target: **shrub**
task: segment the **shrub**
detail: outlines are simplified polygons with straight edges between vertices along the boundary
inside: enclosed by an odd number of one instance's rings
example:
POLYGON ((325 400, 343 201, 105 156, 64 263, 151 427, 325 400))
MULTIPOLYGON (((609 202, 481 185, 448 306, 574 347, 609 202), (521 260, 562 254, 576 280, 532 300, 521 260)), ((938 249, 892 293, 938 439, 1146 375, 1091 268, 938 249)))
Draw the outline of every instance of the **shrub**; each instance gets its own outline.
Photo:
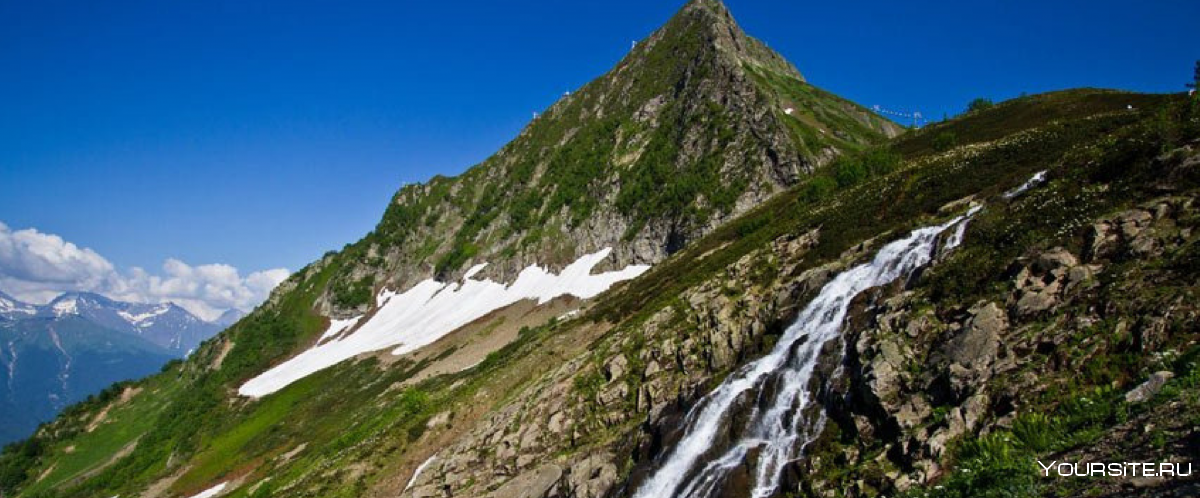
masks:
POLYGON ((1062 433, 1055 418, 1042 413, 1030 413, 1017 418, 1014 422, 1012 429, 1013 435, 1026 447, 1036 452, 1043 452, 1053 449, 1062 442, 1062 433))
POLYGON ((341 308, 356 308, 364 304, 368 304, 373 294, 374 288, 374 276, 368 275, 356 281, 348 282, 344 280, 340 280, 335 283, 333 290, 332 299, 335 305, 341 308))
POLYGON ((967 108, 967 112, 973 112, 985 110, 993 107, 994 105, 993 101, 989 99, 985 98, 976 98, 969 103, 967 108))
POLYGON ((957 146, 957 137, 955 133, 951 131, 942 131, 933 138, 932 143, 933 148, 937 151, 945 151, 957 146))

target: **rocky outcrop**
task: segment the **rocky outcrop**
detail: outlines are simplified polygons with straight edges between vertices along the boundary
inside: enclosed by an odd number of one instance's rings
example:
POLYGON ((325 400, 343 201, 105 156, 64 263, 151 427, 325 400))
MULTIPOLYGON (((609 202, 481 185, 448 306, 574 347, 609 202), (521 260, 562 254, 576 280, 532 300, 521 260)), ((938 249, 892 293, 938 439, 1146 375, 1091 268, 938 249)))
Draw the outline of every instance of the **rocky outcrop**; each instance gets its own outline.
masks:
MULTIPOLYGON (((832 383, 826 396, 831 417, 841 432, 853 434, 856 443, 846 447, 828 440, 825 455, 807 464, 806 472, 819 477, 829 465, 867 466, 884 470, 875 479, 850 483, 816 479, 806 487, 816 495, 828 495, 836 490, 849 496, 867 496, 866 489, 900 491, 942 478, 949 445, 956 439, 1008 427, 1026 404, 1061 378, 1066 382, 1087 366, 1089 354, 1099 354, 1103 348, 1130 347, 1142 353, 1150 365, 1172 339, 1170 323, 1181 324, 1179 315, 1198 316, 1197 303, 1185 304, 1173 297, 1169 306, 1141 297, 1149 277, 1146 268, 1161 264, 1157 259, 1197 240, 1192 228, 1197 222, 1193 197, 1167 197, 1096 220, 1088 229, 1081 257, 1064 246, 1042 250, 1013 262, 1007 277, 997 276, 1007 289, 964 309, 944 308, 929 302, 922 288, 879 290, 864 297, 849 320, 843 376, 832 383), (1133 343, 1122 346, 1097 340, 1092 332, 1109 314, 1114 337, 1133 336, 1133 343), (879 455, 864 462, 863 454, 879 455)), ((1146 380, 1128 387, 1123 399, 1129 403, 1146 403, 1173 377, 1171 371, 1153 371, 1146 380)))
POLYGON ((1062 296, 1081 286, 1087 285, 1099 267, 1094 265, 1081 265, 1074 255, 1062 248, 1057 248, 1039 255, 1033 262, 1022 265, 1014 281, 1015 291, 1010 299, 1010 308, 1017 316, 1028 317, 1053 309, 1060 301, 1062 296))
POLYGON ((1160 256, 1167 245, 1178 245, 1180 239, 1190 238, 1192 229, 1187 227, 1176 230, 1173 219, 1183 213, 1193 210, 1195 201, 1192 197, 1168 197, 1148 203, 1136 209, 1126 210, 1111 217, 1100 220, 1093 224, 1087 235, 1085 258, 1089 260, 1118 259, 1131 257, 1142 258, 1160 256))
MULTIPOLYGON (((686 292, 679 301, 650 315, 644 322, 614 335, 592 355, 567 362, 552 375, 520 397, 521 401, 498 411, 471 433, 444 452, 455 456, 435 462, 419 476, 410 496, 463 496, 494 488, 497 493, 510 488, 506 483, 526 481, 549 473, 543 467, 548 455, 570 454, 553 460, 563 471, 554 485, 538 496, 592 498, 608 496, 630 468, 611 451, 578 451, 574 449, 624 447, 626 451, 639 451, 636 446, 662 444, 649 440, 632 442, 614 437, 637 426, 664 427, 717 376, 739 365, 747 356, 764 348, 763 340, 777 333, 803 302, 842 267, 859 257, 866 247, 861 245, 833 264, 802 271, 802 255, 817 243, 820 231, 815 231, 781 238, 765 250, 749 254, 730 266, 721 276, 686 292), (763 284, 755 284, 765 267, 776 269, 763 284)), ((524 496, 497 494, 488 496, 524 496)))
POLYGON ((1174 377, 1174 373, 1170 371, 1159 371, 1151 375, 1150 378, 1125 394, 1124 398, 1126 402, 1133 403, 1143 403, 1147 401, 1160 391, 1167 381, 1174 377))
MULTIPOLYGON (((637 484, 645 470, 622 454, 641 462, 672 444, 686 408, 722 375, 759 353, 818 288, 869 250, 870 244, 859 245, 832 264, 803 270, 797 262, 820 238, 819 231, 777 239, 768 250, 750 253, 720 275, 683 293, 678 300, 593 346, 593 354, 571 360, 445 451, 450 457, 421 474, 411 496, 485 496, 598 497, 618 495, 637 484), (758 284, 762 268, 778 269, 775 277, 758 284)), ((855 444, 843 446, 819 439, 816 457, 800 463, 796 473, 812 478, 791 480, 816 496, 839 492, 866 497, 866 488, 900 490, 937 481, 947 472, 945 464, 955 440, 1009 426, 1027 397, 1046 388, 1028 373, 1036 354, 1050 353, 1097 319, 1063 310, 1088 309, 1113 261, 1096 257, 1082 258, 1068 247, 1051 247, 1013 261, 1006 276, 997 276, 1007 289, 961 309, 943 309, 930 304, 923 288, 896 286, 867 292, 853 308, 844 340, 845 362, 825 364, 824 387, 819 389, 833 427, 855 444), (823 480, 829 466, 863 465, 866 458, 883 471, 858 484, 823 480)), ((1144 233, 1160 233, 1155 243, 1164 251, 1180 245, 1175 220, 1191 205, 1181 198, 1143 228, 1144 233)), ((1128 392, 1134 402, 1150 396, 1166 376, 1159 374, 1128 392)), ((1050 367, 1070 371, 1087 358, 1072 358, 1050 367)), ((1111 257, 1128 252, 1132 241, 1118 238, 1111 257)), ((1124 213, 1101 219, 1097 224, 1124 218, 1124 213)))

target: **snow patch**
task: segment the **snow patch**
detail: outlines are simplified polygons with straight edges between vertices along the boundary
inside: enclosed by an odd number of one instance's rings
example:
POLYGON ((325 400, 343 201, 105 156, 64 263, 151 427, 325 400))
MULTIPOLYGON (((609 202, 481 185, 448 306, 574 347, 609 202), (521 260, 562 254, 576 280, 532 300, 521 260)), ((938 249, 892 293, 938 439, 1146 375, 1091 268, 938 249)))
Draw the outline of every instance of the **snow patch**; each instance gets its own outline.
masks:
POLYGON ((1007 192, 1002 196, 1006 199, 1011 199, 1020 195, 1029 189, 1044 182, 1046 178, 1047 170, 1043 170, 1036 173, 1029 179, 1021 185, 1007 192))
POLYGON ((123 319, 136 326, 140 325, 146 327, 152 326, 153 322, 142 324, 147 320, 160 316, 170 310, 170 305, 161 305, 145 313, 133 314, 127 311, 123 310, 117 312, 123 319))
POLYGON ((473 266, 464 274, 463 279, 470 279, 484 269, 488 264, 486 263, 482 263, 473 266))
POLYGON ((70 314, 76 314, 78 311, 78 301, 75 297, 71 299, 63 300, 55 303, 52 307, 53 312, 59 317, 70 314))
POLYGON ((16 302, 0 297, 0 313, 20 313, 28 315, 36 314, 36 309, 30 306, 23 305, 19 305, 16 302))
POLYGON ((417 479, 426 468, 436 459, 436 455, 431 456, 416 468, 412 476, 403 491, 407 491, 413 486, 417 479))
POLYGON ((434 342, 449 333, 493 311, 526 299, 534 299, 543 304, 559 296, 570 295, 585 299, 596 296, 618 282, 634 278, 648 270, 649 265, 632 265, 620 270, 592 275, 591 270, 611 253, 611 247, 583 256, 556 275, 537 265, 526 267, 512 284, 506 285, 489 280, 466 279, 460 283, 444 283, 428 279, 403 292, 383 290, 376 299, 379 309, 352 333, 344 337, 319 344, 248 381, 239 388, 239 395, 260 397, 274 392, 304 377, 361 354, 391 348, 394 355, 404 354, 434 342))
POLYGON ((212 498, 219 495, 225 489, 228 484, 227 482, 223 482, 198 494, 192 496, 191 498, 212 498))
POLYGON ((328 338, 336 336, 342 332, 354 326, 362 317, 361 315, 349 319, 341 320, 331 320, 331 324, 325 333, 324 332, 319 341, 323 341, 328 338))

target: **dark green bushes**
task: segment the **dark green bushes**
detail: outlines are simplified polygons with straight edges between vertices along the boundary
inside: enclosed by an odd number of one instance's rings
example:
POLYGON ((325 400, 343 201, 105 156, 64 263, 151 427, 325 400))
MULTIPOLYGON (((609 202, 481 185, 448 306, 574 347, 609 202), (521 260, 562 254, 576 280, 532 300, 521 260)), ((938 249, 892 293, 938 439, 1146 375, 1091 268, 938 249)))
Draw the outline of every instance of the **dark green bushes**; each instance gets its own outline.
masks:
POLYGON ((937 151, 945 151, 957 146, 957 136, 951 131, 941 131, 932 139, 932 147, 937 151))
POLYGON ((992 100, 985 98, 976 98, 969 103, 967 108, 967 112, 976 112, 986 110, 991 108, 995 105, 992 100))
POLYGON ((374 294, 374 277, 370 274, 358 280, 349 282, 344 279, 340 279, 333 285, 332 294, 333 303, 340 308, 345 309, 353 309, 369 303, 374 294))

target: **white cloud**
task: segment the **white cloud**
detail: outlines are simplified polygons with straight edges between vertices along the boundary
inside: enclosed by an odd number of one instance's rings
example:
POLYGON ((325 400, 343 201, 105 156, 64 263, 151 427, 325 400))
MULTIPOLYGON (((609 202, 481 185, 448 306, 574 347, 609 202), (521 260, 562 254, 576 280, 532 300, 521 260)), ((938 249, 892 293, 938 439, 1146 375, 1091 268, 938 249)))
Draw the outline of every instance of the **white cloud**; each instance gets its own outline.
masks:
POLYGON ((85 291, 96 292, 118 300, 138 302, 174 302, 205 319, 212 320, 230 308, 248 310, 264 300, 273 288, 289 276, 288 270, 280 268, 254 272, 243 278, 237 268, 226 264, 208 264, 193 266, 172 257, 163 262, 162 274, 153 274, 135 266, 122 273, 104 257, 89 248, 82 248, 55 235, 43 233, 35 229, 12 230, 0 221, 0 289, 20 299, 42 304, 67 291, 85 291))

